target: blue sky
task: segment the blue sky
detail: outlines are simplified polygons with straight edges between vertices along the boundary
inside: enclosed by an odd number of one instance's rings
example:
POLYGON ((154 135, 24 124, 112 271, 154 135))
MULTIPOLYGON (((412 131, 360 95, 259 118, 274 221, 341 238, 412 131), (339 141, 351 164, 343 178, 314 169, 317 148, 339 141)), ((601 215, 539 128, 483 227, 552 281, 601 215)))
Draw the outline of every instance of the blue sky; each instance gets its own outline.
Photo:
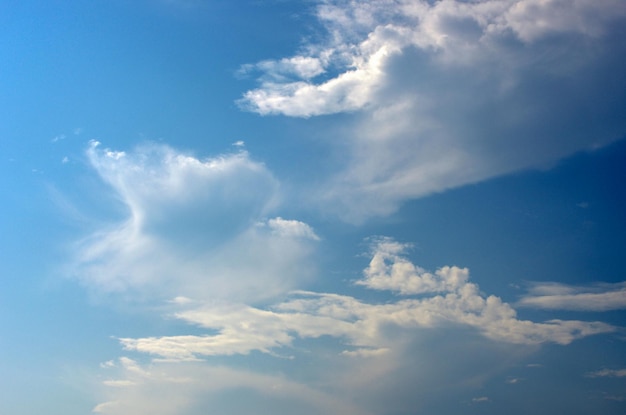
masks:
POLYGON ((622 269, 626 243, 626 113, 626 4, 620 0, 348 1, 206 1, 200 0, 6 1, 0 3, 0 203, 0 412, 21 415, 45 413, 82 414, 344 414, 348 415, 586 413, 622 414, 626 409, 626 283, 622 269))

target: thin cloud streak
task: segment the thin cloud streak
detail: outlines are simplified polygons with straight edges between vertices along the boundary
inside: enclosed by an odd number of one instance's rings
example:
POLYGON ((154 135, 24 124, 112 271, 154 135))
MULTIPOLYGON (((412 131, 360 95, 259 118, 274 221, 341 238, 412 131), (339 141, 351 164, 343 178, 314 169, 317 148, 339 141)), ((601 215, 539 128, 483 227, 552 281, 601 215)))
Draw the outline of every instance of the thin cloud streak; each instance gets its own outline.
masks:
POLYGON ((519 306, 543 309, 562 310, 585 311, 595 311, 600 312, 614 310, 626 309, 626 282, 612 284, 598 284, 590 286, 575 286, 557 283, 537 283, 532 286, 528 295, 523 296, 518 302, 519 306))
POLYGON ((595 378, 602 377, 616 377, 620 378, 622 377, 626 377, 626 369, 620 369, 616 370, 608 369, 603 369, 598 371, 587 373, 587 377, 595 378))

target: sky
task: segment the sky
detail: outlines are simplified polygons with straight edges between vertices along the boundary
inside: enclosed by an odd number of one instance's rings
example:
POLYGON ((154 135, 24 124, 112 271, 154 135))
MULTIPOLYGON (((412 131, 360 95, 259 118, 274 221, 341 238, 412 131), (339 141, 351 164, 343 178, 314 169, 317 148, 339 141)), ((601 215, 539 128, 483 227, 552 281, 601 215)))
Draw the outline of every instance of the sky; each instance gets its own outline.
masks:
POLYGON ((85 415, 328 414, 344 415, 626 413, 626 214, 626 2, 619 0, 240 0, 2 0, 0 10, 0 413, 85 415))

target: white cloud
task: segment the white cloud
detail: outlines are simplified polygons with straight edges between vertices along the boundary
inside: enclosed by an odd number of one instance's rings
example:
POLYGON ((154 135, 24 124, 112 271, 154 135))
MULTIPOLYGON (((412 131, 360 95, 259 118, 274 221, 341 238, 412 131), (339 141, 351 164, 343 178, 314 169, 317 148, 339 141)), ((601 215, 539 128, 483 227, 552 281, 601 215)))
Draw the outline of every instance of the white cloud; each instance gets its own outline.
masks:
POLYGON ((371 216, 391 214, 405 199, 415 198, 522 169, 546 166, 574 152, 601 146, 623 137, 626 132, 624 81, 626 47, 623 42, 626 7, 624 1, 558 0, 408 1, 335 1, 321 1, 316 15, 327 30, 327 41, 307 45, 299 55, 275 61, 265 61, 254 68, 265 70, 258 88, 246 92, 239 104, 256 113, 305 117, 346 112, 355 113, 341 134, 345 141, 336 147, 347 152, 348 164, 313 196, 348 220, 358 222, 371 216), (312 69, 297 76, 279 76, 289 62, 308 62, 312 69), (317 82, 315 76, 324 69, 326 75, 317 82))
POLYGON ((362 108, 376 99, 373 87, 386 81, 392 74, 389 70, 390 61, 412 47, 428 52, 436 62, 440 60, 448 64, 479 64, 484 55, 501 52, 520 53, 509 45, 498 44, 511 36, 519 42, 529 45, 552 34, 588 36, 593 39, 606 35, 610 26, 626 16, 626 6, 618 0, 599 3, 589 0, 566 1, 560 0, 492 0, 472 2, 450 1, 432 2, 403 0, 370 2, 360 1, 325 1, 319 6, 317 16, 331 35, 327 44, 308 45, 303 54, 275 61, 269 60, 253 65, 244 65, 244 71, 253 68, 264 71, 266 77, 261 88, 245 93, 244 100, 252 109, 262 114, 275 113, 305 117, 362 108), (278 74, 291 73, 302 79, 312 78, 322 73, 332 63, 344 63, 345 70, 330 80, 317 84, 286 79, 278 74))
POLYGON ((308 260, 316 234, 303 222, 270 219, 267 226, 257 226, 258 221, 276 207, 279 196, 279 184, 263 164, 253 161, 245 151, 204 160, 178 152, 168 147, 149 144, 127 153, 102 149, 94 142, 88 152, 90 162, 127 211, 126 218, 98 231, 76 245, 77 254, 70 272, 90 287, 103 292, 118 292, 135 299, 229 298, 233 300, 257 301, 282 293, 305 281, 314 267, 308 260))
POLYGON ((455 267, 443 267, 435 275, 427 273, 400 256, 403 246, 387 238, 377 240, 372 249, 373 258, 364 273, 366 278, 356 283, 375 289, 396 291, 403 294, 431 294, 420 298, 409 298, 381 304, 363 302, 353 297, 327 293, 295 292, 290 298, 267 309, 223 303, 192 307, 174 314, 176 318, 217 332, 216 334, 120 339, 125 349, 147 353, 169 360, 196 360, 203 356, 247 354, 254 350, 270 354, 284 347, 291 347, 296 337, 303 339, 325 336, 336 337, 355 349, 342 352, 346 356, 379 356, 394 347, 394 339, 384 334, 388 327, 398 327, 404 330, 453 326, 471 327, 494 341, 531 345, 550 342, 566 345, 577 339, 596 334, 614 332, 615 327, 599 322, 552 320, 541 323, 518 319, 513 308, 496 296, 481 294, 477 285, 469 281, 469 271, 455 267))
POLYGON ((270 228, 272 232, 281 236, 316 240, 320 239, 309 225, 300 221, 294 220, 286 220, 280 217, 267 220, 265 223, 259 223, 259 226, 266 226, 270 228))
POLYGON ((469 277, 469 272, 466 268, 450 267, 446 266, 438 270, 433 274, 429 273, 413 264, 402 256, 409 245, 400 243, 388 238, 377 240, 370 265, 364 272, 365 278, 355 283, 372 289, 393 291, 402 294, 416 294, 454 291, 466 284, 469 277))
MULTIPOLYGON (((205 413, 207 407, 216 412, 233 402, 228 392, 236 390, 242 405, 259 405, 255 413, 276 413, 275 406, 297 408, 299 413, 362 414, 385 412, 381 405, 391 396, 405 396, 419 407, 429 400, 469 387, 479 393, 480 387, 489 376, 509 366, 512 359, 525 355, 543 343, 566 344, 587 336, 614 332, 617 328, 600 322, 554 320, 539 322, 519 319, 511 306, 495 296, 482 294, 476 284, 469 280, 469 271, 456 267, 444 267, 432 274, 411 263, 406 256, 407 245, 388 238, 372 239, 370 263, 357 283, 367 288, 400 295, 391 301, 364 301, 349 295, 295 291, 272 305, 261 307, 228 300, 207 299, 200 296, 179 298, 168 303, 172 312, 166 316, 196 326, 193 334, 119 339, 126 352, 148 354, 152 358, 147 365, 125 357, 102 365, 103 370, 118 372, 116 377, 108 373, 104 382, 106 400, 95 408, 103 414, 150 413, 160 415, 205 413), (255 373, 241 369, 241 362, 258 362, 255 373), (388 383, 392 393, 379 385, 388 383), (231 369, 221 366, 228 362, 232 363, 231 369), (443 390, 434 384, 447 384, 443 390), (270 373, 261 368, 275 368, 270 373), (421 394, 415 395, 418 385, 421 394)), ((250 413, 246 406, 232 413, 250 413)), ((297 232, 286 237, 300 239, 297 232)), ((479 396, 474 402, 487 402, 479 396)), ((519 379, 508 378, 512 384, 519 379)))
POLYGON ((319 58, 304 56, 296 56, 291 58, 284 58, 278 61, 267 60, 252 66, 245 66, 241 69, 245 71, 255 69, 263 72, 273 80, 283 80, 289 77, 296 77, 300 79, 309 79, 321 74, 324 72, 323 64, 319 58))
POLYGON ((557 283, 537 283, 532 286, 528 294, 520 299, 518 303, 521 306, 546 309, 577 310, 582 311, 602 311, 626 309, 626 282, 611 284, 598 284, 591 286, 574 286, 557 283))

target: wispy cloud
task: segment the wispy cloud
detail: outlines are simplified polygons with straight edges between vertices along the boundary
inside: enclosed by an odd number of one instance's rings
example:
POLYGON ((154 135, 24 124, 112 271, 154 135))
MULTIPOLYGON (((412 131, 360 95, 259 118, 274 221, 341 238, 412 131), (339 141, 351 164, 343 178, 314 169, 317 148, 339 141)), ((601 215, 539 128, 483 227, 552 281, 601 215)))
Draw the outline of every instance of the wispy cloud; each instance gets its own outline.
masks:
POLYGON ((626 282, 611 284, 598 284, 587 286, 575 286, 558 283, 536 283, 531 286, 529 293, 520 299, 518 303, 521 306, 546 309, 577 310, 582 311, 605 311, 622 309, 626 309, 626 282))
POLYGON ((596 378, 601 377, 626 377, 626 369, 610 370, 612 369, 604 369, 588 373, 587 376, 588 377, 596 378))
POLYGON ((277 406, 283 408, 289 413, 299 413, 310 415, 321 413, 355 415, 367 415, 368 412, 337 397, 306 385, 280 376, 200 363, 182 364, 154 363, 148 367, 128 358, 121 358, 117 363, 115 370, 122 379, 112 386, 111 381, 105 381, 105 386, 109 387, 109 400, 99 404, 94 408, 93 412, 112 415, 132 414, 145 415, 171 415, 180 413, 199 414, 207 410, 196 407, 199 401, 209 406, 216 412, 232 413, 233 409, 242 413, 270 414, 277 406), (237 388, 238 392, 238 399, 220 400, 220 393, 237 388), (123 383, 124 388, 117 387, 123 383), (245 407, 237 407, 238 403, 245 407))
POLYGON ((472 402, 475 403, 479 403, 490 402, 490 400, 488 397, 484 396, 480 397, 478 397, 472 398, 472 402))
POLYGON ((626 101, 624 79, 624 26, 626 7, 620 0, 603 1, 581 0, 575 2, 526 0, 444 1, 330 1, 319 2, 317 17, 326 29, 326 41, 304 45, 302 52, 291 57, 245 66, 244 70, 262 70, 259 88, 246 92, 240 102, 241 106, 256 113, 306 117, 345 112, 356 113, 342 129, 342 149, 348 148, 348 164, 315 195, 347 220, 358 222, 370 216, 390 214, 403 201, 522 169, 543 166, 580 150, 598 147, 622 137, 626 131, 626 118, 620 109, 626 101))
POLYGON ((299 221, 279 218, 264 219, 277 205, 279 198, 279 184, 263 164, 253 161, 245 151, 203 160, 176 151, 168 147, 149 144, 128 153, 103 149, 93 142, 88 153, 90 161, 100 176, 111 188, 115 196, 127 211, 127 217, 100 230, 77 244, 75 260, 70 271, 88 286, 106 292, 117 292, 137 298, 168 299, 179 297, 226 298, 252 301, 270 297, 294 288, 297 282, 302 283, 315 267, 307 260, 317 236, 309 226, 299 221))

